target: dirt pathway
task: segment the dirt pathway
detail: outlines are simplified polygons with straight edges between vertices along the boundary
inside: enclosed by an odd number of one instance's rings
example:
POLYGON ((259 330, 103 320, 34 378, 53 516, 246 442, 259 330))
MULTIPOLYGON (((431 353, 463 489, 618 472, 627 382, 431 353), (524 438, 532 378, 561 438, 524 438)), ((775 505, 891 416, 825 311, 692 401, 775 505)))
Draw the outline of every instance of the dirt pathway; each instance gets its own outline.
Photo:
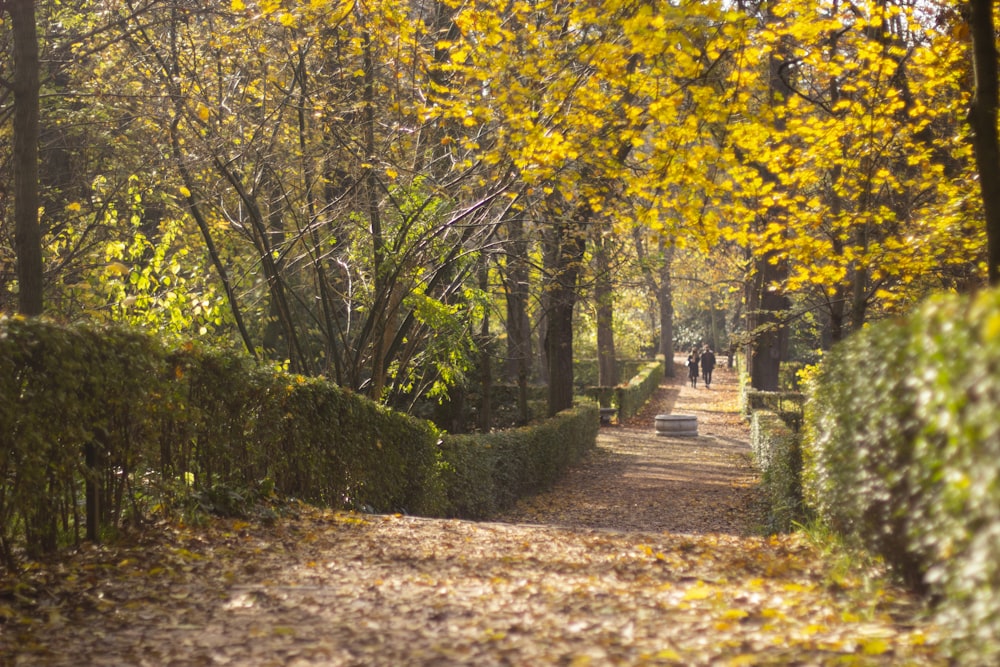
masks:
POLYGON ((665 389, 647 413, 628 424, 603 428, 597 454, 552 492, 526 502, 501 521, 482 523, 329 512, 307 507, 272 525, 229 520, 198 527, 168 526, 132 546, 84 548, 67 562, 33 568, 18 580, 0 577, 0 665, 183 666, 498 666, 948 664, 936 654, 934 634, 915 617, 915 608, 898 590, 870 588, 850 571, 832 575, 817 552, 798 537, 755 538, 740 513, 752 476, 745 467, 746 431, 736 414, 732 378, 723 372, 711 390, 665 389), (699 415, 701 437, 675 441, 651 435, 651 417, 672 403, 675 411, 699 415))
POLYGON ((686 382, 686 370, 679 359, 675 363, 676 378, 666 380, 640 414, 622 424, 601 428, 597 450, 548 492, 526 500, 500 519, 504 521, 632 531, 667 531, 675 533, 721 533, 747 536, 756 529, 749 509, 756 477, 751 465, 748 427, 738 413, 736 374, 728 368, 717 368, 711 389, 700 383, 694 389, 686 382), (672 413, 697 416, 699 437, 666 438, 655 433, 655 415, 672 413))

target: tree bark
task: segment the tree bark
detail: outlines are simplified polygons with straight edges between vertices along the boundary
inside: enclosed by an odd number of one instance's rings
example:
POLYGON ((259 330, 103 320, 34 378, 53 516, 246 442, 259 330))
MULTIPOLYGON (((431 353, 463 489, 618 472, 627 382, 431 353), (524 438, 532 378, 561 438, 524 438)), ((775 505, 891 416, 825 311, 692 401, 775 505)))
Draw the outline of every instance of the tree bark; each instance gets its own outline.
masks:
POLYGON ((505 366, 505 376, 508 381, 516 382, 518 387, 518 423, 528 423, 527 390, 532 360, 531 333, 531 324, 528 313, 529 289, 529 275, 528 243, 525 237, 522 218, 514 215, 507 223, 508 247, 505 282, 506 289, 507 337, 507 358, 505 366))
POLYGON ((660 239, 660 251, 664 258, 660 271, 660 278, 657 296, 660 313, 660 332, 659 353, 664 356, 666 377, 672 378, 676 376, 673 360, 675 354, 674 343, 674 313, 672 297, 672 285, 671 274, 674 251, 672 247, 668 247, 665 241, 660 239))
POLYGON ((666 377, 674 378, 675 372, 673 361, 674 354, 673 333, 673 312, 671 272, 674 250, 662 237, 658 241, 658 271, 654 273, 640 230, 636 229, 633 233, 634 244, 641 269, 648 288, 658 303, 660 330, 658 348, 658 353, 664 356, 666 377))
MULTIPOLYGON (((375 164, 365 167, 364 192, 372 240, 372 267, 374 279, 375 302, 372 309, 373 329, 371 339, 371 385, 368 393, 373 400, 381 401, 386 379, 385 339, 389 328, 391 287, 388 277, 389 269, 386 262, 386 243, 383 234, 379 198, 380 189, 375 164)), ((363 129, 365 154, 371 161, 376 154, 375 137, 375 63, 370 34, 364 34, 364 48, 363 129)))
POLYGON ((765 391, 776 391, 780 389, 780 362, 786 355, 788 340, 788 331, 783 322, 784 313, 789 307, 788 298, 770 288, 773 282, 784 277, 783 266, 771 264, 766 256, 756 261, 756 271, 750 282, 750 292, 748 300, 748 328, 751 338, 749 349, 749 365, 751 385, 754 389, 765 391))
POLYGON ((574 392, 573 381, 573 314, 577 297, 577 283, 585 248, 585 242, 582 231, 572 224, 556 224, 552 233, 546 255, 549 277, 548 303, 546 309, 545 346, 548 364, 548 407, 550 417, 572 406, 574 392))
MULTIPOLYGON (((492 389, 493 385, 492 372, 492 351, 490 325, 490 309, 484 309, 478 345, 480 351, 481 401, 479 416, 479 431, 486 433, 490 431, 492 426, 492 389)), ((479 286, 483 293, 489 293, 489 274, 488 257, 484 252, 481 257, 478 276, 479 286)))
POLYGON ((988 255, 988 278, 991 285, 1000 285, 1000 140, 997 128, 997 113, 1000 95, 998 91, 998 57, 991 0, 969 0, 969 20, 973 46, 973 60, 975 76, 975 94, 969 116, 973 131, 972 138, 986 220, 988 255))
POLYGON ((608 242, 605 238, 598 237, 595 241, 594 255, 595 273, 595 288, 598 366, 599 373, 598 384, 604 387, 615 386, 619 383, 613 326, 614 306, 614 299, 610 265, 608 242))
POLYGON ((41 230, 38 217, 39 201, 38 183, 39 101, 39 52, 35 18, 34 0, 7 0, 6 6, 12 20, 14 70, 13 85, 14 107, 13 132, 13 166, 15 186, 15 243, 19 292, 19 313, 30 316, 39 315, 43 312, 43 267, 41 247, 41 230))
MULTIPOLYGON (((785 312, 789 306, 787 298, 775 289, 787 276, 787 264, 782 261, 773 261, 772 253, 754 254, 754 272, 750 282, 750 294, 748 313, 748 330, 751 336, 749 365, 752 387, 759 390, 774 391, 779 389, 780 364, 786 353, 788 333, 784 323, 785 312)), ((785 105, 793 93, 781 75, 781 71, 787 57, 783 47, 769 57, 769 93, 773 109, 785 105)), ((780 219, 784 211, 778 207, 771 206, 763 215, 760 226, 765 228, 768 222, 780 219)), ((764 165, 757 168, 765 182, 780 184, 779 177, 764 165)), ((779 134, 785 130, 785 122, 782 115, 775 112, 772 122, 779 134)), ((773 20, 770 6, 767 7, 767 21, 773 20)))

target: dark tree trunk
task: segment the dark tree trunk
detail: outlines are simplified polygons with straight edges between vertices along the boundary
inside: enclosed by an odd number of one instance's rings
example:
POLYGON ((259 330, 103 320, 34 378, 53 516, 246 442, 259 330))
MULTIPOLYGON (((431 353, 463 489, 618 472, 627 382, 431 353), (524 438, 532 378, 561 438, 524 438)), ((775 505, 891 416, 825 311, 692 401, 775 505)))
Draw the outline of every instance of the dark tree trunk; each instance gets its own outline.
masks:
POLYGON ((756 271, 751 280, 751 288, 748 300, 748 329, 751 335, 748 355, 751 385, 755 389, 765 391, 776 391, 780 389, 779 371, 781 361, 786 355, 788 332, 783 320, 789 305, 787 297, 772 289, 771 285, 784 277, 784 271, 781 264, 774 265, 765 257, 756 262, 756 271))
POLYGON ((662 237, 658 241, 658 271, 654 272, 651 259, 648 255, 645 244, 640 232, 637 228, 633 233, 634 244, 644 278, 649 291, 657 301, 660 327, 658 353, 664 356, 666 377, 675 377, 673 359, 674 355, 673 332, 673 315, 671 271, 674 251, 662 237))
POLYGON ((970 119, 973 130, 973 142, 986 222, 988 245, 988 274, 990 285, 1000 285, 1000 141, 997 128, 998 98, 998 74, 996 38, 992 11, 994 3, 990 0, 969 0, 970 14, 969 19, 973 44, 973 57, 975 76, 975 94, 970 112, 970 119))
MULTIPOLYGON (((787 267, 783 261, 774 262, 771 253, 754 256, 754 271, 751 279, 748 317, 750 337, 749 363, 751 387, 759 390, 776 391, 780 386, 779 378, 780 364, 785 355, 788 336, 784 321, 789 305, 788 300, 778 289, 787 275, 787 267)), ((769 82, 772 107, 784 106, 793 94, 781 73, 788 56, 783 47, 769 57, 769 82)), ((772 206, 763 214, 760 224, 762 229, 774 221, 780 221, 785 212, 779 207, 772 206)), ((766 166, 762 165, 758 167, 764 181, 780 186, 780 178, 766 166)), ((779 133, 785 130, 784 114, 776 113, 774 124, 779 133)), ((767 18, 770 22, 774 18, 768 5, 767 18)))
POLYGON ((674 329, 673 324, 674 312, 672 300, 672 284, 671 275, 673 256, 673 248, 667 247, 665 242, 660 240, 660 251, 665 260, 660 270, 660 279, 657 294, 660 316, 660 332, 659 353, 664 356, 666 376, 672 378, 676 375, 673 360, 675 352, 674 347, 674 329))
POLYGON ((555 226, 548 240, 550 246, 545 253, 550 283, 546 313, 545 346, 548 363, 548 407, 550 416, 572 407, 574 391, 573 354, 573 316, 577 295, 577 281, 581 268, 585 246, 583 232, 574 225, 559 224, 555 226))
POLYGON ((524 236, 523 221, 517 215, 508 222, 508 249, 507 268, 505 280, 506 290, 507 336, 507 359, 505 367, 506 380, 517 383, 518 389, 518 420, 521 424, 528 422, 527 391, 532 359, 531 326, 527 308, 529 299, 529 263, 527 254, 528 244, 524 236))
MULTIPOLYGON (((482 432, 490 432, 492 424, 492 412, 491 408, 492 400, 492 350, 490 328, 490 308, 484 311, 479 340, 481 384, 481 400, 479 416, 479 427, 482 432)), ((489 291, 488 260, 485 252, 480 261, 478 280, 480 289, 485 293, 489 291)))
POLYGON ((551 294, 552 299, 549 307, 546 334, 549 382, 548 387, 548 404, 550 417, 555 414, 572 406, 574 390, 573 383, 573 313, 576 297, 576 290, 557 287, 551 294))
MULTIPOLYGON (((368 166, 365 171, 364 182, 365 201, 367 209, 372 240, 372 267, 374 278, 375 303, 372 310, 373 328, 371 335, 371 384, 368 394, 376 401, 381 400, 386 378, 386 363, 384 345, 388 324, 387 320, 388 302, 390 290, 386 260, 386 242, 383 235, 380 210, 378 203, 380 191, 375 166, 368 166)), ((375 65, 370 35, 364 36, 364 59, 363 130, 366 155, 376 156, 375 135, 375 65)))
POLYGON ((35 18, 35 6, 33 0, 7 0, 6 5, 11 17, 13 37, 14 74, 13 83, 14 107, 13 134, 13 166, 15 186, 15 243, 19 292, 19 313, 30 316, 43 313, 43 266, 41 248, 41 231, 38 218, 39 199, 38 186, 39 96, 39 54, 35 18))
POLYGON ((619 380, 618 376, 613 324, 614 308, 613 289, 607 241, 598 237, 595 241, 594 259, 595 267, 595 288, 598 366, 599 373, 598 384, 605 387, 618 385, 619 380))

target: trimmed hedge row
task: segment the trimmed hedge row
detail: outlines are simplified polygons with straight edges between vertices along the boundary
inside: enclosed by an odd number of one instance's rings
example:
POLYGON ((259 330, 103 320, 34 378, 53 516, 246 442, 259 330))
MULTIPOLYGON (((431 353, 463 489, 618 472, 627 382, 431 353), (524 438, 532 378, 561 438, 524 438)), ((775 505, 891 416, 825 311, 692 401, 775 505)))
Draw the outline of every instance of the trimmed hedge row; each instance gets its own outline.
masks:
POLYGON ((845 341, 825 358, 814 381, 806 408, 804 453, 806 500, 831 527, 866 544, 900 572, 913 587, 939 600, 939 617, 962 642, 962 650, 986 664, 1000 658, 1000 512, 1000 351, 1000 292, 990 290, 974 297, 942 296, 928 301, 906 320, 880 323, 845 341))
MULTIPOLYGON (((599 386, 599 361, 595 358, 581 359, 574 361, 574 384, 580 389, 599 386)), ((618 359, 615 364, 619 378, 631 378, 640 372, 649 363, 647 359, 618 359)))
POLYGON ((591 386, 581 389, 582 394, 598 402, 601 407, 610 407, 614 404, 618 409, 619 419, 624 419, 635 415, 648 401, 661 383, 665 373, 665 367, 662 357, 658 361, 646 362, 637 368, 636 373, 626 384, 618 386, 591 386))
POLYGON ((804 517, 801 480, 802 460, 799 434, 791 428, 781 416, 769 410, 756 410, 751 413, 751 443, 754 461, 761 474, 761 485, 768 503, 768 521, 767 530, 773 533, 792 531, 795 522, 801 522, 804 517))
POLYGON ((596 403, 586 402, 535 425, 493 433, 469 435, 447 435, 442 439, 441 448, 444 464, 442 474, 447 495, 450 516, 477 519, 485 518, 512 505, 519 497, 548 488, 568 466, 580 460, 586 451, 594 447, 599 427, 599 415, 596 403))
POLYGON ((538 488, 560 473, 562 466, 596 441, 597 406, 584 407, 532 429, 456 442, 440 434, 430 423, 392 411, 325 381, 260 368, 241 355, 186 346, 173 350, 146 333, 114 327, 61 326, 41 320, 0 317, 0 555, 10 562, 21 549, 34 556, 81 539, 80 529, 143 521, 156 511, 198 497, 221 509, 234 494, 273 493, 331 506, 443 516, 481 513, 477 502, 466 502, 467 489, 479 492, 480 461, 493 459, 493 505, 501 506, 507 496, 538 488), (95 513, 89 520, 83 516, 84 505, 95 513))
POLYGON ((665 363, 662 357, 656 361, 646 363, 626 385, 616 388, 615 395, 619 411, 619 419, 625 419, 637 414, 657 389, 662 381, 665 373, 665 363))
POLYGON ((801 425, 805 399, 805 394, 794 391, 781 391, 773 392, 750 389, 749 383, 745 383, 742 401, 744 413, 748 418, 757 410, 771 411, 780 415, 788 422, 797 425, 801 425))

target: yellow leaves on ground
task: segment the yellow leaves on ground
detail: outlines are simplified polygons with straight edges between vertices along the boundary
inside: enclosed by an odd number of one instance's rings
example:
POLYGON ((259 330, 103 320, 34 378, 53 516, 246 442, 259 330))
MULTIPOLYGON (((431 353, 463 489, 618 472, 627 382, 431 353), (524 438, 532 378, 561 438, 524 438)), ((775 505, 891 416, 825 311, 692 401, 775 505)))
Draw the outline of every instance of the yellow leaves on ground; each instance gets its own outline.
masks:
POLYGON ((685 601, 697 601, 710 599, 714 599, 719 595, 719 591, 711 585, 706 585, 703 581, 698 581, 695 585, 687 589, 682 598, 685 601))
POLYGON ((491 664, 499 655, 512 664, 831 664, 844 661, 875 665, 937 665, 933 635, 897 605, 891 611, 905 621, 897 626, 885 613, 868 614, 849 604, 850 596, 826 590, 820 556, 793 536, 772 540, 719 535, 638 534, 569 530, 540 526, 419 519, 403 516, 362 517, 356 514, 316 510, 300 505, 275 524, 218 520, 198 532, 168 525, 140 547, 88 548, 54 572, 42 567, 0 580, 0 618, 11 631, 0 635, 0 652, 28 658, 36 650, 94 663, 141 648, 161 662, 205 662, 225 655, 230 662, 253 665, 284 650, 293 639, 300 659, 325 662, 349 645, 356 661, 366 664, 491 664), (50 630, 59 622, 58 642, 50 630))

